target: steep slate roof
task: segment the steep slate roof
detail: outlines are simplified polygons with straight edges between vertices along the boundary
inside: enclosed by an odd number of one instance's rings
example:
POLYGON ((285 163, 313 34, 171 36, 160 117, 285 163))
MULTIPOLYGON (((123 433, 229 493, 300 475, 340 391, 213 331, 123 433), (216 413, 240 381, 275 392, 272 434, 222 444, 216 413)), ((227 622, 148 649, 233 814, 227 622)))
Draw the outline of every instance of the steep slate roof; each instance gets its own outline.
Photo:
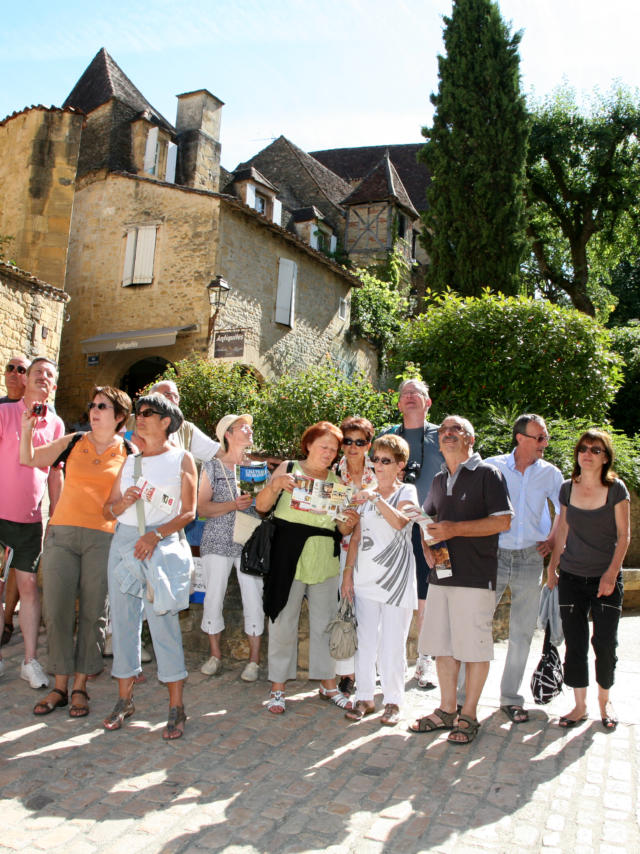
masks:
POLYGON ((416 211, 424 211, 428 207, 426 199, 426 188, 430 181, 430 176, 425 165, 417 161, 417 155, 424 143, 382 146, 371 146, 313 151, 309 154, 315 159, 353 185, 363 179, 375 166, 387 150, 416 211))
POLYGON ((359 185, 343 201, 344 206, 392 199, 417 219, 418 214, 414 207, 394 165, 390 161, 389 152, 385 151, 384 156, 363 179, 359 185))
POLYGON ((344 217, 341 201, 352 190, 347 182, 289 141, 284 136, 280 137, 249 160, 239 165, 235 171, 252 166, 256 168, 278 187, 280 200, 290 212, 313 204, 319 208, 333 227, 338 227, 337 216, 344 217))
POLYGON ((101 48, 88 66, 63 104, 63 108, 74 107, 88 114, 114 97, 140 113, 147 111, 150 115, 150 119, 175 135, 175 129, 144 97, 104 48, 101 48))

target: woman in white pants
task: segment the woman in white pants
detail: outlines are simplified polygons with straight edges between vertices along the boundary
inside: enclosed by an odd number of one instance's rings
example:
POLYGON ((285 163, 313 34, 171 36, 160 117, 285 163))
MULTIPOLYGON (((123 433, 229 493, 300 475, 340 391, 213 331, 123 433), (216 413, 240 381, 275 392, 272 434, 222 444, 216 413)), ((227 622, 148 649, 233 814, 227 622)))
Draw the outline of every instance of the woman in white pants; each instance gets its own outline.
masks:
POLYGON ((200 546, 206 588, 201 629, 209 635, 210 655, 200 668, 207 677, 218 673, 221 668, 220 634, 224 628, 223 604, 231 571, 235 564, 243 604, 245 633, 248 637, 250 657, 240 677, 249 683, 258 679, 261 636, 264 629, 264 615, 262 603, 262 579, 239 572, 239 568, 242 546, 233 541, 233 535, 236 512, 248 511, 252 502, 251 495, 238 492, 234 467, 245 461, 247 450, 253 443, 252 416, 228 414, 221 419, 216 428, 216 434, 222 445, 216 456, 204 464, 199 488, 197 508, 199 515, 207 518, 200 546))
POLYGON ((383 694, 384 712, 380 723, 394 727, 399 721, 404 698, 405 646, 413 612, 417 605, 416 577, 409 519, 401 513, 405 506, 418 504, 415 486, 401 483, 399 477, 409 457, 409 446, 402 437, 388 433, 373 443, 372 458, 378 483, 375 490, 361 490, 354 499, 361 504, 360 519, 351 538, 343 578, 341 594, 355 602, 358 624, 358 647, 355 658, 356 700, 355 707, 344 714, 348 719, 357 721, 375 712, 376 658, 383 694))

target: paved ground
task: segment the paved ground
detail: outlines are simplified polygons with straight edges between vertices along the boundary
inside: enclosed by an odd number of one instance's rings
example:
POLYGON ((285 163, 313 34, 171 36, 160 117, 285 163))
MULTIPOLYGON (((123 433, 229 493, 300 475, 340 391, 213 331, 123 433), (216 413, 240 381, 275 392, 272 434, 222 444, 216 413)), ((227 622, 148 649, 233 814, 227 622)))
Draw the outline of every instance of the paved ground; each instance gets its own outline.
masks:
MULTIPOLYGON (((5 649, 6 671, 0 682, 0 851, 118 852, 314 852, 504 852, 541 851, 609 854, 640 851, 638 822, 640 669, 640 616, 626 616, 622 623, 619 667, 614 697, 621 724, 613 734, 603 732, 592 693, 589 722, 566 732, 555 726, 558 714, 571 708, 568 693, 545 709, 534 708, 531 722, 514 728, 499 710, 498 680, 506 646, 499 643, 480 711, 482 726, 478 740, 468 747, 447 745, 444 735, 409 735, 404 724, 392 730, 379 726, 379 716, 349 725, 338 710, 318 699, 310 682, 291 686, 286 715, 277 718, 263 710, 267 682, 247 686, 239 680, 240 666, 208 680, 201 676, 193 659, 185 696, 189 719, 184 739, 169 745, 159 738, 166 713, 166 692, 154 678, 154 665, 147 665, 148 683, 136 689, 136 714, 120 732, 106 733, 99 724, 115 702, 115 684, 106 674, 91 684, 92 715, 72 721, 62 709, 41 720, 30 713, 38 694, 17 677, 22 646, 18 634, 5 649)), ((410 682, 405 713, 407 720, 437 706, 438 691, 422 692, 410 682)), ((539 656, 541 637, 535 638, 530 670, 539 656)))

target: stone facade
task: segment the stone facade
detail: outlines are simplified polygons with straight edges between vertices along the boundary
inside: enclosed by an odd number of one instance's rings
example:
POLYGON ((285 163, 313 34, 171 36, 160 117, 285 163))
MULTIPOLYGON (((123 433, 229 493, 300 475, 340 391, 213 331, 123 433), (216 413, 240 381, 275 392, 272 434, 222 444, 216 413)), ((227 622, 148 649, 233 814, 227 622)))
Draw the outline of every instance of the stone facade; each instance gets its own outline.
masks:
POLYGON ((83 117, 75 111, 38 107, 15 114, 0 123, 0 234, 13 237, 5 252, 19 267, 56 287, 64 289, 67 251, 83 117))
POLYGON ((30 358, 40 355, 48 357, 57 362, 59 358, 60 342, 66 309, 69 298, 65 292, 46 283, 12 265, 0 261, 0 327, 3 331, 0 341, 0 364, 5 365, 12 356, 23 354, 30 358))

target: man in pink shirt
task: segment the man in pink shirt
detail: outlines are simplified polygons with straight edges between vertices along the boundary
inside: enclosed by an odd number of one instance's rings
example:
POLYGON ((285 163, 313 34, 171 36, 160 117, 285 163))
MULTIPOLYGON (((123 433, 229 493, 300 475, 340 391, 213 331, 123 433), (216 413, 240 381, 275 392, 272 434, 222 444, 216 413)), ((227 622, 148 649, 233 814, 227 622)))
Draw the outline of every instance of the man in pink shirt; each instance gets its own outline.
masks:
MULTIPOLYGON (((23 413, 40 403, 42 410, 34 430, 34 446, 44 445, 63 435, 65 430, 62 420, 48 409, 46 401, 56 387, 57 365, 45 357, 37 357, 26 372, 26 385, 23 400, 0 406, 0 525, 0 541, 14 549, 13 565, 21 601, 20 622, 25 648, 24 661, 21 668, 21 677, 35 689, 48 686, 48 679, 36 657, 38 631, 40 623, 41 607, 36 575, 42 544, 42 527, 41 502, 48 481, 51 513, 58 499, 62 486, 62 472, 58 470, 40 469, 20 465, 18 453, 23 413)), ((4 614, 0 608, 0 633, 4 623, 4 614)), ((5 582, 0 582, 0 597, 3 592, 5 582)), ((0 658, 0 674, 4 668, 0 658)))

